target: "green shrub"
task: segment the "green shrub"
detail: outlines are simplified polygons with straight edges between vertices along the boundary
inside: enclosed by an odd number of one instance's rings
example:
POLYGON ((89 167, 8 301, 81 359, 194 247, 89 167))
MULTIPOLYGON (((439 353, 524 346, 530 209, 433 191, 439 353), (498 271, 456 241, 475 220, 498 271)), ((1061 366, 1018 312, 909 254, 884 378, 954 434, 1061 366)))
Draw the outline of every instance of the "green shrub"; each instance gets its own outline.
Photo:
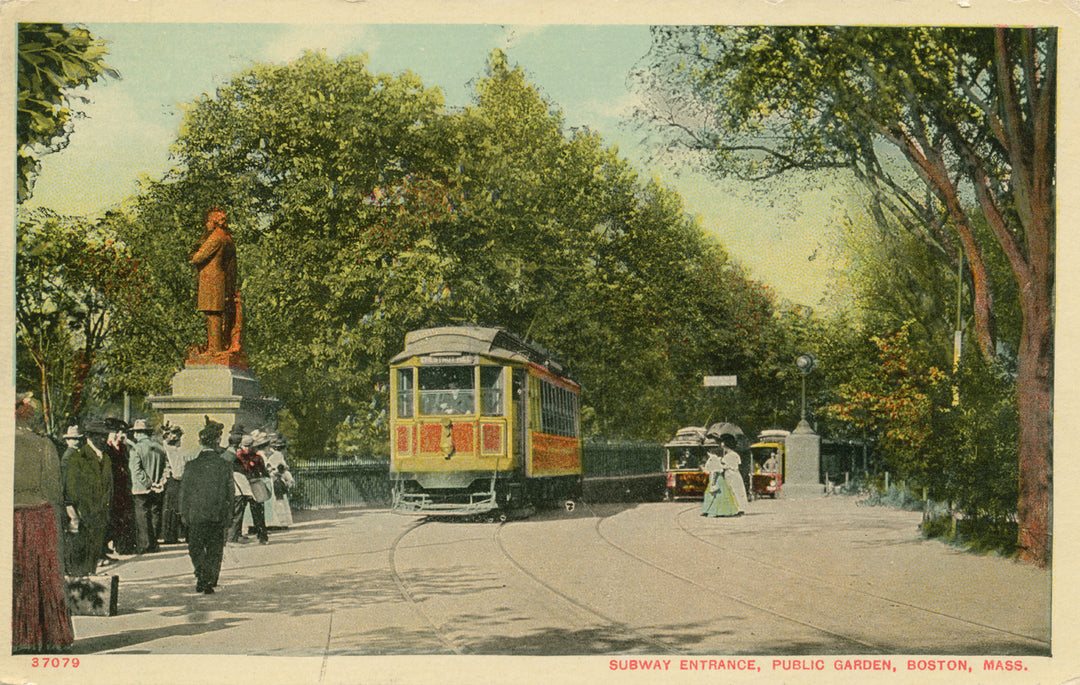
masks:
POLYGON ((939 540, 978 553, 996 553, 1009 558, 1017 553, 1017 522, 1004 518, 957 518, 951 515, 942 515, 929 518, 921 524, 921 531, 924 537, 939 540))

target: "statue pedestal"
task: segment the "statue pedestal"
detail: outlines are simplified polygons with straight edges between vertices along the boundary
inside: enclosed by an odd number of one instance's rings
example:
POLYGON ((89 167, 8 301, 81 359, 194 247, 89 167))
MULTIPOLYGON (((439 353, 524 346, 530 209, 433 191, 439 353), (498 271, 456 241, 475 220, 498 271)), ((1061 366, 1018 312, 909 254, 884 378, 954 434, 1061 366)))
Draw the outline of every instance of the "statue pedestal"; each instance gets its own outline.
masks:
POLYGON ((823 488, 820 481, 820 438, 804 419, 785 439, 786 463, 786 476, 783 486, 783 498, 806 498, 823 496, 823 488))
POLYGON ((226 444, 228 434, 235 423, 241 425, 246 432, 265 427, 272 429, 276 427, 276 417, 281 405, 280 400, 263 394, 255 377, 248 369, 216 364, 188 364, 171 379, 171 395, 148 396, 148 401, 154 409, 162 413, 162 421, 177 425, 183 429, 181 449, 193 451, 198 448, 198 434, 205 424, 205 416, 224 425, 222 444, 226 444))

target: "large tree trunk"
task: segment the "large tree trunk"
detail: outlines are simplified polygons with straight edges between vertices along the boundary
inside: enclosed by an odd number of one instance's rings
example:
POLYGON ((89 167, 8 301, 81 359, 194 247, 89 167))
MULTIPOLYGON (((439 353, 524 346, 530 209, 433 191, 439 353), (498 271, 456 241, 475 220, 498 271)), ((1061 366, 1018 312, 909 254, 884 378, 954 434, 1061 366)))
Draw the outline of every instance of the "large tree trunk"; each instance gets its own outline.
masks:
POLYGON ((1045 567, 1051 561, 1051 541, 1052 450, 1053 332, 1052 298, 1045 295, 1043 288, 1031 287, 1023 302, 1024 324, 1019 352, 1018 385, 1019 425, 1019 467, 1018 542, 1021 558, 1045 567))
POLYGON ((1037 42, 1032 28, 1017 34, 1000 27, 995 32, 995 65, 1002 103, 998 136, 1010 154, 1013 194, 1017 213, 1024 227, 1025 251, 1012 237, 988 191, 983 169, 976 167, 976 188, 990 223, 1017 275, 1023 318, 1018 367, 1019 439, 1019 463, 1018 542, 1021 558, 1045 567, 1052 557, 1051 503, 1052 485, 1053 372, 1055 213, 1054 207, 1056 71, 1056 32, 1047 40, 1044 71, 1039 74, 1037 42), (1017 64, 1022 66, 1026 92, 1026 101, 1015 79, 1017 64))
POLYGON ((1019 425, 1019 522, 1018 543, 1022 558, 1043 566, 1050 563, 1052 555, 1052 494, 1054 334, 1055 232, 1056 222, 1053 199, 1052 165, 1041 165, 1034 174, 1030 192, 1018 193, 1018 199, 1029 219, 1025 236, 1028 248, 1027 270, 1017 270, 1023 316, 1023 326, 1019 352, 1018 380, 1019 425))

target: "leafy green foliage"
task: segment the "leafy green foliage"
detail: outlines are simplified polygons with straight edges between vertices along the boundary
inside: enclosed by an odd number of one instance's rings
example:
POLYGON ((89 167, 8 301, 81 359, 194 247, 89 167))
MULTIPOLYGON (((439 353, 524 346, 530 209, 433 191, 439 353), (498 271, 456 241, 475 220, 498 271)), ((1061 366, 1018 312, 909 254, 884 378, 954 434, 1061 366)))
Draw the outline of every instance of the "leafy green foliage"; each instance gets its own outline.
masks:
POLYGON ((945 405, 941 400, 948 395, 947 378, 943 372, 918 358, 910 344, 909 326, 905 325, 892 335, 870 338, 877 348, 876 362, 871 374, 844 383, 837 390, 838 402, 827 407, 824 411, 834 419, 847 423, 878 438, 878 447, 885 457, 890 470, 928 485, 942 466, 943 436, 933 429, 941 423, 939 415, 945 405))
MULTIPOLYGON (((871 192, 871 211, 879 225, 900 228, 921 242, 932 257, 954 271, 962 254, 970 270, 973 338, 986 360, 995 361, 999 352, 996 318, 1016 310, 997 306, 992 264, 1003 256, 1015 279, 1022 322, 1016 353, 1020 432, 1019 544, 1025 558, 1044 566, 1050 559, 1050 494, 1054 291, 1057 32, 1055 28, 751 26, 745 27, 655 27, 654 47, 638 74, 650 102, 642 111, 645 121, 658 126, 668 150, 693 149, 713 172, 760 180, 795 171, 848 170, 871 192), (973 196, 993 240, 981 228, 964 198, 973 196), (989 254, 987 244, 1001 251, 989 254)), ((1016 321, 1007 325, 1016 334, 1016 321)))
POLYGON ((837 387, 838 401, 824 408, 825 416, 873 439, 894 479, 925 490, 930 499, 947 503, 947 517, 950 521, 956 511, 962 520, 958 534, 951 523, 944 529, 933 521, 924 528, 929 536, 956 536, 978 547, 992 547, 1007 552, 1016 547, 1015 526, 1018 478, 1018 423, 1015 379, 998 365, 990 365, 971 347, 953 381, 959 402, 952 404, 952 385, 944 374, 930 364, 910 341, 910 326, 904 326, 890 336, 870 337, 877 349, 866 372, 837 387), (1014 537, 1002 543, 1002 531, 1011 532, 1014 537))
POLYGON ((653 183, 645 183, 593 132, 564 133, 561 114, 496 51, 486 76, 477 80, 475 104, 455 113, 443 110, 441 96, 407 73, 396 77, 368 74, 364 58, 333 60, 311 52, 290 65, 258 65, 190 105, 175 150, 178 166, 170 176, 152 184, 109 222, 154 268, 155 303, 126 323, 168 339, 149 349, 130 347, 135 337, 118 339, 113 358, 126 360, 125 383, 157 392, 200 333, 190 266, 202 212, 213 204, 226 208, 237 245, 244 311, 245 351, 264 388, 286 402, 280 421, 299 455, 316 459, 326 451, 384 453, 386 440, 387 363, 412 328, 460 322, 500 325, 561 352, 584 387, 585 432, 592 436, 665 438, 681 425, 704 422, 720 411, 721 398, 700 386, 702 375, 734 371, 754 380, 739 403, 752 408, 774 394, 766 381, 782 362, 772 350, 780 328, 771 293, 751 281, 686 215, 677 196, 653 183))
POLYGON ((18 108, 16 126, 18 139, 18 199, 21 203, 32 195, 33 179, 39 167, 38 156, 65 148, 73 128, 73 120, 77 115, 70 107, 71 89, 89 84, 105 74, 118 79, 118 74, 102 62, 108 51, 103 42, 97 40, 84 28, 59 24, 29 23, 18 26, 18 108))
POLYGON ((1018 398, 1014 376, 1000 365, 986 363, 979 355, 970 353, 965 356, 958 379, 961 402, 954 410, 955 416, 951 426, 950 443, 956 445, 946 462, 943 474, 949 486, 948 497, 968 519, 982 521, 993 527, 1013 523, 1018 494, 1019 468, 1015 457, 1019 440, 1018 427, 1018 398))
POLYGON ((64 217, 44 209, 20 211, 16 250, 16 321, 19 352, 18 383, 38 390, 43 399, 47 430, 54 432, 83 413, 87 387, 100 352, 108 344, 116 315, 142 307, 148 301, 150 291, 140 264, 125 245, 115 240, 110 231, 78 218, 64 217))

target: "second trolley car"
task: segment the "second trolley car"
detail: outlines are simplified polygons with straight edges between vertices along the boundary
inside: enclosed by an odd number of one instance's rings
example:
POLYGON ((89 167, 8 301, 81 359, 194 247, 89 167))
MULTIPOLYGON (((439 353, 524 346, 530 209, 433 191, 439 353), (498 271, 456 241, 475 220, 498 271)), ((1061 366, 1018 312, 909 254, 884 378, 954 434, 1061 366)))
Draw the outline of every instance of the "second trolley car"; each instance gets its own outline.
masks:
POLYGON ((786 476, 786 438, 790 432, 785 430, 768 430, 760 432, 756 443, 751 446, 752 461, 751 496, 756 498, 768 496, 774 499, 781 495, 784 480, 786 476))
POLYGON ((562 503, 570 508, 580 496, 582 477, 579 407, 580 385, 567 375, 564 364, 548 351, 501 328, 472 326, 449 326, 412 331, 405 336, 405 349, 390 360, 392 512, 407 514, 468 515, 527 513, 534 507, 562 503))

